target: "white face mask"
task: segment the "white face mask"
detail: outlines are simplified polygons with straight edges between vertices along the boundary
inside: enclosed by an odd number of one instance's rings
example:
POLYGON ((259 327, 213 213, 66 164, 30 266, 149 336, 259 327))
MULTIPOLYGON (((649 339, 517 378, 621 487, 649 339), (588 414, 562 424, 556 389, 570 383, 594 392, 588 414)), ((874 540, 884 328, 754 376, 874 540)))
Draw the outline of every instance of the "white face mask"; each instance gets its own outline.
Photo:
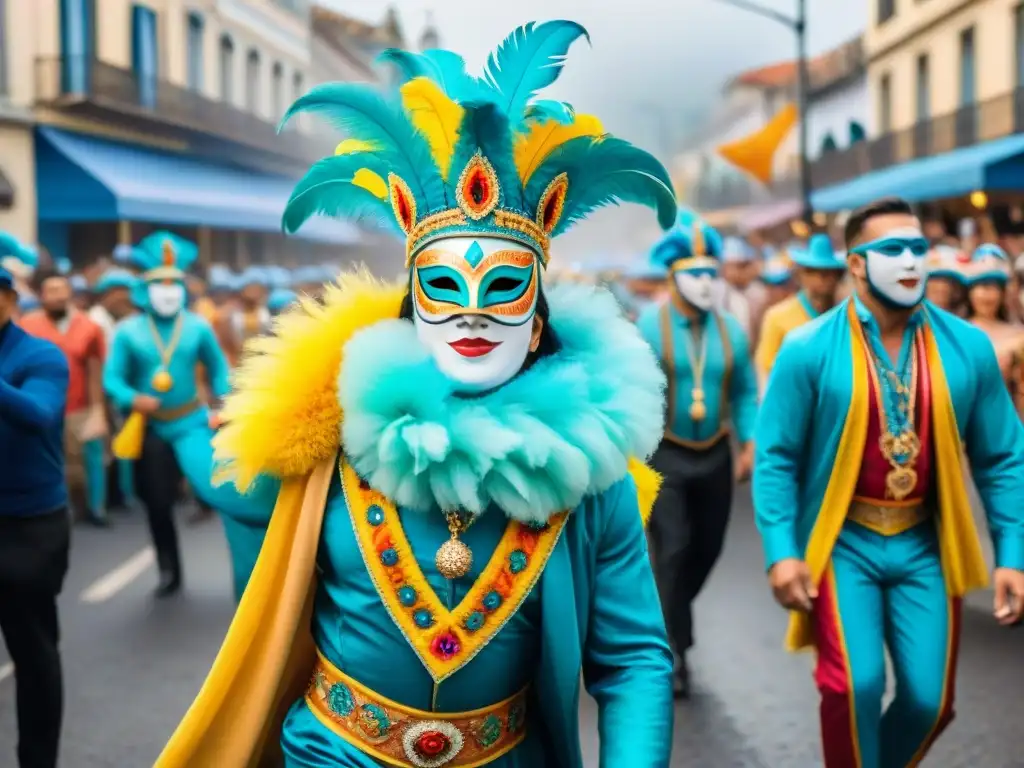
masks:
POLYGON ((147 285, 147 292, 150 305, 154 313, 161 317, 168 318, 173 317, 179 313, 184 306, 186 293, 184 285, 177 283, 168 284, 155 282, 147 285))
POLYGON ((541 290, 539 261, 534 253, 521 245, 498 238, 453 237, 431 243, 416 256, 411 275, 411 289, 414 299, 414 321, 418 338, 431 353, 439 369, 464 392, 481 392, 503 385, 520 371, 530 350, 537 301, 541 290))
POLYGON ((910 248, 886 243, 890 241, 909 240, 924 240, 921 231, 911 228, 903 228, 889 232, 882 238, 874 242, 879 245, 879 249, 869 248, 864 251, 869 286, 880 299, 900 308, 911 309, 921 302, 925 294, 927 249, 917 255, 910 248), (913 286, 900 284, 902 280, 917 281, 913 286))
POLYGON ((703 270, 697 271, 680 270, 675 272, 673 276, 677 289, 684 300, 698 309, 705 312, 711 309, 715 300, 715 281, 712 272, 703 270))

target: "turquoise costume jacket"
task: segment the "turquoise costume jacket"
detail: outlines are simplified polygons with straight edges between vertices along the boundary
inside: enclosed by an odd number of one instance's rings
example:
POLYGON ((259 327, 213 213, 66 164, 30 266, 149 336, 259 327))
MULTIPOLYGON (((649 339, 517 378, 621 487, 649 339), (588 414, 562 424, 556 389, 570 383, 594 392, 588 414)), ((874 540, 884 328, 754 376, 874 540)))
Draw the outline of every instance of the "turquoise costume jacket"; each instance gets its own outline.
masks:
MULTIPOLYGON (((662 314, 666 305, 649 306, 639 317, 636 325, 665 368, 671 362, 675 369, 669 379, 674 406, 667 429, 676 437, 691 443, 701 443, 713 438, 723 427, 723 421, 730 417, 738 440, 744 444, 752 439, 758 407, 758 392, 756 375, 750 357, 749 342, 738 320, 729 313, 721 313, 720 319, 727 333, 728 357, 721 336, 719 322, 707 314, 702 320, 704 332, 708 334, 706 360, 702 384, 706 396, 707 414, 701 422, 694 422, 687 411, 695 381, 687 347, 687 334, 691 334, 690 321, 669 302, 667 306, 673 335, 672 345, 674 361, 665 361, 662 314)), ((698 342, 693 351, 699 355, 700 346, 698 342)))
MULTIPOLYGON (((836 308, 787 335, 770 376, 757 423, 753 486, 755 513, 768 567, 785 558, 804 558, 816 580, 821 577, 850 502, 859 472, 867 414, 867 373, 861 344, 855 344, 851 316, 869 322, 870 314, 860 302, 850 298, 836 308)), ((962 479, 961 445, 965 450, 984 505, 998 566, 1024 569, 1024 432, 1003 383, 991 344, 982 332, 960 319, 926 302, 925 335, 933 394, 933 437, 944 572, 950 594, 957 595, 984 584, 984 572, 978 573, 980 552, 962 479)))

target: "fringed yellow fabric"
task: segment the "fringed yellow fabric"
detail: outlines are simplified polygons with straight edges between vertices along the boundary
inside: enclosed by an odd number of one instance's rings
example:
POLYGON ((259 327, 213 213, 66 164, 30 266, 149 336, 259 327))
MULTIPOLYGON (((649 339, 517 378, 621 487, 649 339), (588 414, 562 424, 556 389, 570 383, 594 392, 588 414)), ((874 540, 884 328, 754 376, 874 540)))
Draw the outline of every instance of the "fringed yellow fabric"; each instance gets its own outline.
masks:
POLYGON ((650 519, 656 499, 661 487, 662 477, 654 470, 639 459, 631 458, 628 464, 628 472, 632 477, 637 489, 638 504, 643 524, 646 527, 650 519))
POLYGON ((200 692, 155 764, 155 768, 254 768, 280 764, 279 729, 288 706, 302 696, 313 667, 316 651, 309 630, 315 584, 315 562, 323 515, 336 461, 332 455, 306 477, 289 480, 282 486, 262 550, 224 642, 200 692))
POLYGON ((147 421, 146 416, 134 411, 128 417, 119 433, 114 437, 111 443, 111 449, 115 457, 121 460, 134 461, 140 458, 142 451, 147 421))
POLYGON ((932 392, 932 421, 934 452, 936 463, 934 475, 938 490, 939 512, 937 520, 942 564, 948 593, 955 597, 961 597, 973 590, 983 588, 988 584, 988 572, 966 490, 962 460, 963 453, 952 400, 934 334, 926 324, 924 335, 925 347, 932 392))
POLYGON ((244 492, 260 473, 285 478, 302 477, 338 450, 342 415, 336 392, 344 345, 359 329, 398 316, 405 284, 385 284, 363 271, 341 276, 337 284, 329 286, 322 305, 307 298, 277 319, 273 335, 252 339, 235 378, 235 390, 226 400, 221 416, 226 423, 214 439, 219 479, 228 478, 244 492))

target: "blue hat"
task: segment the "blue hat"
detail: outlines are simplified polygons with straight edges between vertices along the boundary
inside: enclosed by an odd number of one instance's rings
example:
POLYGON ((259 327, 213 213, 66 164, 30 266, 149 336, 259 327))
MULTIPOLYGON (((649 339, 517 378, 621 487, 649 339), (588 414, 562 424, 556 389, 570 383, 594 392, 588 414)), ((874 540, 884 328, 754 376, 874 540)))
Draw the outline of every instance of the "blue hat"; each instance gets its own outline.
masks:
POLYGON ((297 294, 291 290, 279 288, 272 291, 269 296, 267 302, 267 307, 270 312, 276 314, 284 310, 298 299, 297 294))
POLYGON ((87 279, 81 274, 70 275, 69 282, 74 293, 85 293, 90 291, 87 279))
POLYGON ((269 286, 273 289, 279 289, 288 288, 291 284, 292 277, 290 271, 278 265, 271 265, 266 267, 264 271, 267 277, 269 286))
POLYGON ((651 250, 650 259, 652 263, 660 266, 669 272, 700 269, 717 271, 722 252, 722 241, 719 234, 693 211, 680 208, 675 225, 664 234, 651 250))
POLYGON ((960 249, 946 244, 940 244, 933 247, 929 253, 926 262, 927 278, 942 278, 949 279, 961 284, 966 284, 967 280, 966 265, 970 261, 960 249))
POLYGON ((793 249, 783 250, 766 249, 765 258, 760 277, 763 282, 769 285, 780 286, 789 282, 792 277, 792 268, 793 260, 790 255, 793 249))
POLYGON ((747 262, 752 262, 757 260, 757 256, 755 250, 744 239, 735 236, 731 236, 724 239, 722 254, 722 260, 724 263, 747 262))
POLYGON ((41 304, 38 298, 32 294, 25 293, 18 296, 18 308, 23 313, 27 313, 40 308, 41 304))
POLYGON ((0 287, 7 288, 12 288, 16 277, 28 277, 38 264, 38 257, 35 251, 22 243, 10 233, 0 232, 0 287))
POLYGON ((119 244, 113 249, 112 256, 114 261, 118 263, 131 264, 135 262, 133 256, 134 246, 127 244, 119 244))
POLYGON ((810 239, 806 248, 790 248, 789 252, 793 263, 800 267, 821 270, 846 270, 846 261, 839 259, 833 248, 831 240, 826 234, 815 234, 810 239))
POLYGON ((541 264, 547 264, 551 240, 600 207, 623 201, 655 208, 663 229, 673 225, 677 202, 667 170, 654 156, 606 133, 597 117, 579 114, 562 102, 535 98, 559 77, 571 44, 588 36, 585 28, 569 20, 527 24, 511 33, 490 56, 483 77, 470 76, 460 55, 432 49, 420 54, 391 48, 380 56, 397 70, 398 93, 393 96, 363 84, 340 82, 318 85, 290 106, 283 123, 300 113, 315 112, 342 127, 347 136, 333 156, 317 162, 297 185, 283 215, 284 231, 291 234, 314 214, 385 221, 405 236, 407 267, 424 246, 443 237, 474 235, 501 238, 532 250, 541 264))
POLYGON ((238 277, 231 269, 224 265, 220 264, 215 264, 210 266, 207 275, 208 291, 215 293, 227 293, 236 292, 238 277))
POLYGON ((257 285, 267 287, 269 283, 269 278, 263 267, 253 265, 246 267, 236 279, 236 289, 241 289, 251 285, 257 285))
POLYGON ((132 264, 141 270, 142 278, 145 282, 160 280, 184 280, 185 273, 198 257, 198 247, 193 243, 171 232, 161 231, 150 234, 131 250, 129 258, 132 264))
POLYGON ((93 292, 97 294, 101 294, 114 289, 120 288, 133 289, 137 281, 135 276, 127 270, 119 268, 112 268, 104 272, 93 288, 93 292))
POLYGON ((990 243, 979 246, 974 252, 966 269, 968 286, 984 281, 996 281, 1004 284, 1009 281, 1011 270, 1009 258, 1006 253, 1000 246, 990 243))

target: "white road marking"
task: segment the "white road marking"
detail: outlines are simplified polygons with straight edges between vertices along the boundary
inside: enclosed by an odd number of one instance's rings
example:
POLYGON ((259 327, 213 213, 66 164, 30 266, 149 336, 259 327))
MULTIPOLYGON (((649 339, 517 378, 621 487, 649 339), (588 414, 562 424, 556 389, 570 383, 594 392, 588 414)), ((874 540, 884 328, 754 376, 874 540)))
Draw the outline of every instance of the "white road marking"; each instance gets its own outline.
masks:
POLYGON ((130 584, 141 574, 155 563, 155 554, 152 547, 146 547, 119 566, 94 582, 81 593, 81 602, 94 604, 104 602, 110 599, 130 584))
POLYGON ((7 663, 0 666, 0 681, 2 681, 8 677, 12 676, 14 669, 13 664, 7 663))

